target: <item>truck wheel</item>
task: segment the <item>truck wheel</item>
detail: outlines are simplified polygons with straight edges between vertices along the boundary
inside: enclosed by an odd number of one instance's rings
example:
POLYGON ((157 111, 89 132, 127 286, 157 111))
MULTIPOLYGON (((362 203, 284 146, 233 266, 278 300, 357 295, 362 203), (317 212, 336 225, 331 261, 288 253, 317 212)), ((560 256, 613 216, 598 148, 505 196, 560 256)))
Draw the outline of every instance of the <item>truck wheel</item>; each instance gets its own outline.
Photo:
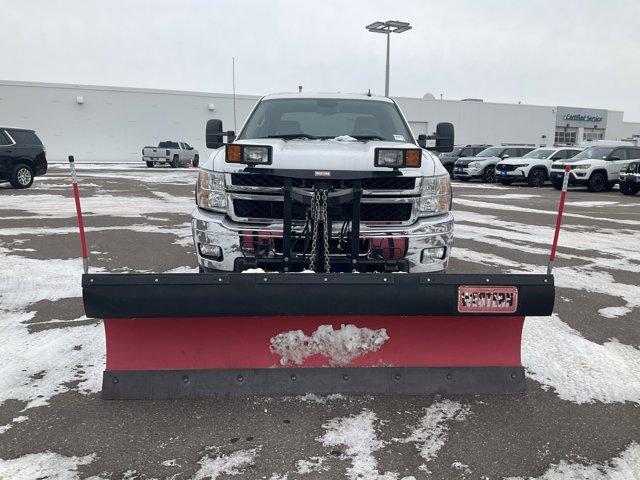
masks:
POLYGON ((622 182, 620 185, 620 190, 623 195, 627 195, 631 196, 637 194, 640 189, 640 187, 632 185, 627 182, 622 182))
POLYGON ((10 180, 12 187, 18 189, 24 189, 29 187, 32 185, 34 178, 34 174, 33 169, 29 166, 25 164, 19 164, 14 167, 10 180))
POLYGON ((587 187, 589 192, 602 192, 606 190, 608 186, 608 182, 606 177, 604 173, 600 172, 596 172, 591 175, 588 181, 587 187))
POLYGON ((196 168, 199 166, 199 155, 195 155, 193 161, 192 165, 196 168))
POLYGON ((541 169, 537 168, 538 169, 532 169, 529 174, 527 181, 530 186, 538 188, 543 187, 547 179, 545 171, 541 169))
POLYGON ((174 156, 171 162, 170 161, 170 166, 173 168, 178 168, 179 164, 179 159, 178 155, 174 155, 174 156))
POLYGON ((154 166, 154 162, 152 161, 146 161, 146 164, 148 168, 153 168, 154 166))
POLYGON ((484 171, 481 178, 483 182, 487 183, 491 183, 495 182, 495 170, 493 166, 487 166, 484 171))

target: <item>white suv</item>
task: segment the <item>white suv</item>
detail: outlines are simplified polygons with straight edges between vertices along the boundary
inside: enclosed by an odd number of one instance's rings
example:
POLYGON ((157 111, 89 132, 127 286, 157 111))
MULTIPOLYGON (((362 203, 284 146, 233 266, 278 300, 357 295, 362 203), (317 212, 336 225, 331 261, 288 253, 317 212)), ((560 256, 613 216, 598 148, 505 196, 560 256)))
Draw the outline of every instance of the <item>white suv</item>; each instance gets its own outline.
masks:
POLYGON ((564 175, 565 164, 569 163, 571 167, 569 175, 569 185, 587 186, 588 190, 592 192, 610 191, 618 181, 620 171, 635 159, 640 159, 640 147, 628 146, 595 146, 586 149, 570 159, 553 163, 551 170, 551 179, 553 186, 557 189, 561 189, 564 175))
POLYGON ((473 157, 468 157, 460 158, 455 162, 453 171, 454 177, 466 182, 474 177, 480 179, 484 182, 493 182, 496 180, 495 175, 495 165, 502 160, 512 157, 521 157, 532 150, 534 147, 512 146, 493 146, 485 149, 473 157))
POLYGON ((522 157, 514 158, 510 158, 501 161, 496 165, 495 170, 496 179, 501 183, 507 185, 517 181, 526 182, 533 187, 542 187, 546 181, 550 178, 550 171, 552 163, 556 160, 563 160, 571 158, 577 154, 583 149, 566 147, 564 148, 544 147, 533 150, 522 157))

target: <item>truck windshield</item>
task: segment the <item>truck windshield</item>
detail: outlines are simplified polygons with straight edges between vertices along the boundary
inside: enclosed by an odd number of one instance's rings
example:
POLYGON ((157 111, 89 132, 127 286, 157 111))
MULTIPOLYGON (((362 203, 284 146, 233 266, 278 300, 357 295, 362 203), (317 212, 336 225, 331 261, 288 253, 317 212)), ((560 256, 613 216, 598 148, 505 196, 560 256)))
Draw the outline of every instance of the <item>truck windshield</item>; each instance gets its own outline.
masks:
POLYGON ((394 103, 370 100, 332 99, 301 99, 276 99, 262 101, 254 111, 238 139, 275 138, 294 139, 292 138, 328 139, 346 135, 363 141, 376 139, 397 142, 412 142, 411 137, 394 103))

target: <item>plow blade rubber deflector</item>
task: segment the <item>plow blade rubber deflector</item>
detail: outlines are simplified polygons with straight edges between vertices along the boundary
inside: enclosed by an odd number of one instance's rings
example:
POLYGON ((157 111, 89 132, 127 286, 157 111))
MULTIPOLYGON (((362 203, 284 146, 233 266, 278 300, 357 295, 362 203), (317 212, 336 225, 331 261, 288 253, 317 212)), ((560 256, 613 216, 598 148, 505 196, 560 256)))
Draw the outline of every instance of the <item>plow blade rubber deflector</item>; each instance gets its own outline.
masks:
POLYGON ((104 319, 108 357, 103 379, 103 399, 162 399, 225 396, 323 394, 511 394, 524 393, 524 373, 520 359, 521 335, 525 315, 550 315, 554 301, 553 276, 546 275, 394 274, 100 274, 83 276, 83 299, 87 316, 104 319))

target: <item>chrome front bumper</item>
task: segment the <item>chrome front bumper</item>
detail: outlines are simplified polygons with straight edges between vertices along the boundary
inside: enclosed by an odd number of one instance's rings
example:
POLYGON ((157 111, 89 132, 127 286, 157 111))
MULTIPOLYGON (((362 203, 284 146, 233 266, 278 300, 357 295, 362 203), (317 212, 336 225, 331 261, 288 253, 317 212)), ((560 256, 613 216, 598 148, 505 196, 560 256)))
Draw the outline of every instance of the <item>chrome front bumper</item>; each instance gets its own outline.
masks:
MULTIPOLYGON (((192 228, 199 265, 206 270, 233 271, 236 259, 249 257, 241 250, 240 237, 248 232, 257 237, 282 237, 283 223, 260 224, 233 222, 225 214, 210 212, 196 207, 192 213, 192 228), (199 249, 201 244, 219 245, 222 249, 223 258, 219 261, 204 257, 199 249)), ((365 239, 396 238, 402 237, 407 238, 408 248, 404 259, 408 261, 411 272, 432 272, 443 271, 447 268, 453 234, 453 216, 449 213, 432 217, 421 218, 411 225, 374 225, 363 223, 360 228, 360 238, 365 239), (424 258, 423 249, 437 248, 446 247, 444 258, 440 259, 424 258)), ((332 238, 338 238, 342 224, 333 224, 332 238)), ((294 225, 294 232, 302 231, 302 225, 294 225)))

